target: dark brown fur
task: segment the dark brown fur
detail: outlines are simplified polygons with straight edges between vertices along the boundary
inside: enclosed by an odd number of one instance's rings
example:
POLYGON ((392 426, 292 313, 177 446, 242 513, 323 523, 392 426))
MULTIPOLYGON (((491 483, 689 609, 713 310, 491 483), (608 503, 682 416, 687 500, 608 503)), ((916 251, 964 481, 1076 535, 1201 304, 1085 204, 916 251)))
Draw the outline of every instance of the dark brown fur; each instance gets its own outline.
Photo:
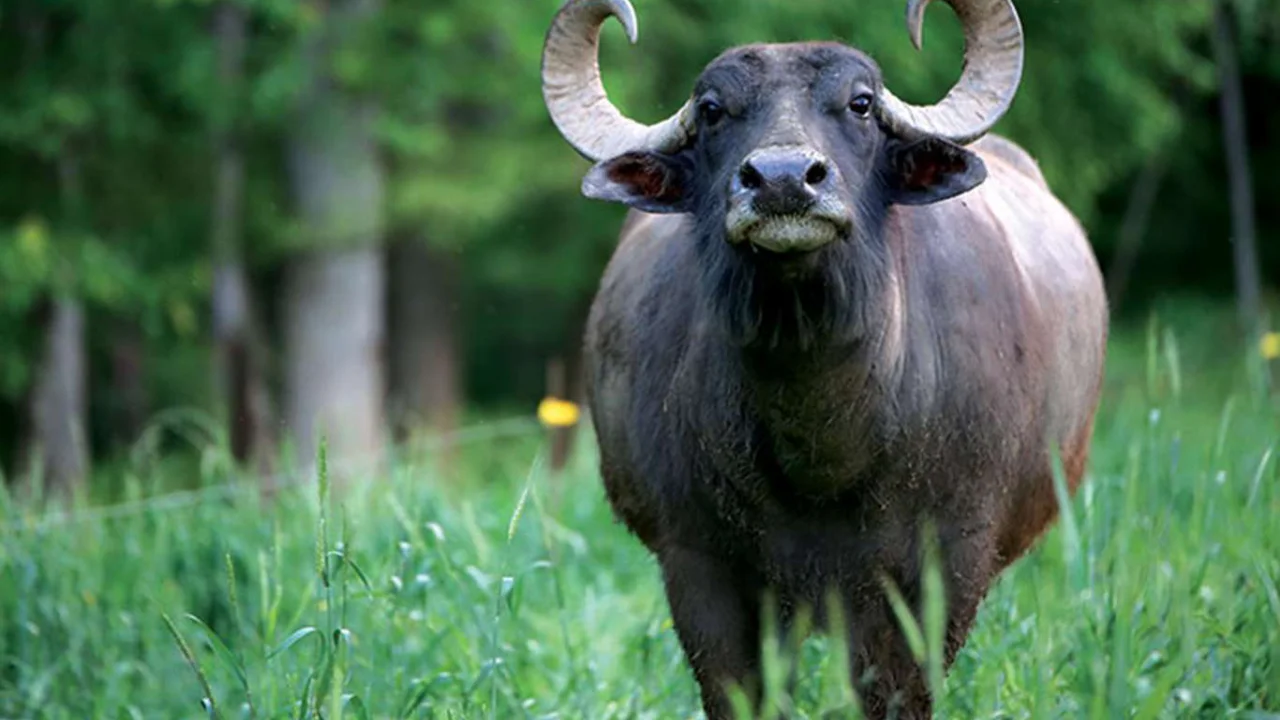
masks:
MULTIPOLYGON (((854 680, 873 667, 875 679, 859 689, 869 717, 880 718, 897 702, 899 718, 928 718, 931 702, 877 579, 883 572, 916 608, 920 598, 920 529, 930 520, 939 533, 948 606, 947 663, 963 644, 981 601, 1000 572, 1030 547, 1056 515, 1049 444, 1060 445, 1071 489, 1082 479, 1100 386, 1107 316, 1097 267, 1080 227, 1049 191, 1033 160, 1007 139, 989 137, 955 153, 971 167, 985 167, 985 181, 966 193, 929 202, 897 203, 902 165, 885 165, 902 144, 878 126, 821 113, 830 104, 818 89, 854 80, 878 85, 879 71, 861 54, 834 45, 752 47, 728 53, 705 71, 697 92, 717 92, 740 123, 718 137, 705 131, 680 160, 698 174, 686 179, 681 214, 630 214, 590 315, 586 337, 588 389, 607 495, 615 511, 660 562, 673 619, 712 720, 729 717, 722 682, 757 687, 762 593, 775 594, 785 625, 803 605, 821 613, 826 592, 838 591, 848 625, 854 680), (851 236, 800 258, 768 257, 724 242, 722 178, 761 138, 817 146, 840 171, 858 213, 851 236), (784 97, 797 98, 805 114, 790 126, 770 125, 770 109, 784 97)), ((906 174, 929 185, 960 172, 949 149, 906 174)), ((672 198, 674 170, 650 194, 672 198)), ((645 193, 648 179, 621 191, 645 193)))

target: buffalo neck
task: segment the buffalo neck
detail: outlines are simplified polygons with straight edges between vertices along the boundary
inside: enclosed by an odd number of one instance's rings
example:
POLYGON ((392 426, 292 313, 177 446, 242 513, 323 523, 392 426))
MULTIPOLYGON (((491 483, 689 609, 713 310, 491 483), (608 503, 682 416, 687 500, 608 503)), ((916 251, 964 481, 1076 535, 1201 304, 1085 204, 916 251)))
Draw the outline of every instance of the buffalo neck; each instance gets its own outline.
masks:
POLYGON ((757 424, 788 487, 808 495, 832 495, 847 489, 873 462, 873 449, 892 429, 894 420, 873 409, 893 406, 879 401, 891 392, 901 364, 898 355, 903 324, 901 299, 888 258, 869 245, 857 248, 847 244, 813 265, 810 273, 783 277, 773 268, 724 262, 721 276, 705 276, 704 311, 714 314, 704 326, 714 328, 707 339, 719 347, 717 354, 736 366, 747 410, 757 424), (841 427, 845 432, 831 433, 831 427, 841 427), (736 296, 725 294, 735 290, 744 294, 736 296))
POLYGON ((805 279, 802 284, 765 288, 757 300, 761 321, 750 338, 725 336, 725 343, 737 342, 732 352, 738 358, 743 377, 761 409, 771 408, 777 415, 800 419, 813 414, 812 422, 820 425, 857 407, 837 408, 832 403, 847 403, 849 397, 871 397, 887 390, 900 364, 897 354, 903 324, 897 286, 887 272, 868 272, 866 265, 856 270, 846 263, 805 279))
POLYGON ((730 246, 719 238, 704 237, 699 244, 700 283, 706 320, 720 331, 720 339, 738 349, 748 363, 765 367, 844 365, 853 356, 877 346, 898 320, 895 316, 901 305, 891 266, 895 263, 886 244, 877 234, 868 239, 856 234, 810 254, 794 258, 773 255, 741 246, 730 246))

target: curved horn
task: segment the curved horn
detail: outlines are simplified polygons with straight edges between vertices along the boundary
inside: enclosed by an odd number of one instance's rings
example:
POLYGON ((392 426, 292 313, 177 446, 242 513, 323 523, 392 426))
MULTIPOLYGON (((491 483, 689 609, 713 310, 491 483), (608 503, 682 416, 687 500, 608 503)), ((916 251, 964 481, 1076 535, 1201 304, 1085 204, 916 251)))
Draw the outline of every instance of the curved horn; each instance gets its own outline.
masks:
POLYGON ((545 41, 542 66, 543 101, 562 136, 581 154, 595 162, 633 150, 674 151, 683 145, 693 133, 692 101, 688 101, 676 114, 656 125, 646 126, 624 116, 609 100, 601 80, 598 59, 599 38, 601 26, 611 16, 617 17, 632 44, 637 40, 637 18, 629 0, 568 0, 554 18, 545 41))
MULTIPOLYGON (((945 0, 958 15, 964 28, 965 42, 964 70, 957 83, 937 105, 915 106, 900 100, 887 89, 882 89, 878 104, 880 118, 894 131, 911 139, 926 135, 936 135, 960 144, 972 142, 988 132, 1009 108, 1021 80, 1024 46, 1022 27, 1012 0, 945 0)), ((907 25, 913 43, 918 51, 922 46, 922 25, 925 11, 932 0, 908 0, 907 25)))

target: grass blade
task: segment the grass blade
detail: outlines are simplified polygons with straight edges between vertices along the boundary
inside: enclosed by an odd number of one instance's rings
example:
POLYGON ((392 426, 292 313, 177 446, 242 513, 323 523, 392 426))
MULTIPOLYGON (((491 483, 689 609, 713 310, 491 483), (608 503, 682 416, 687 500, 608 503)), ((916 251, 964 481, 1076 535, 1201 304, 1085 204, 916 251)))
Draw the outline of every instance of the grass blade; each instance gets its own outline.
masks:
POLYGON ((167 613, 162 613, 163 621, 177 644, 180 652, 194 673, 204 695, 201 702, 207 707, 211 718, 218 720, 222 717, 217 705, 216 699, 211 686, 197 658, 180 632, 167 613))
POLYGON ((292 633, 275 648, 268 652, 266 659, 270 660, 285 651, 304 638, 314 634, 318 634, 319 630, 313 626, 306 626, 292 633))
POLYGON ((917 663, 924 664, 926 658, 927 648, 923 632, 912 612, 894 581, 886 575, 881 574, 881 584, 888 597, 891 606, 897 620, 903 632, 910 651, 917 663))
POLYGON ((209 642, 215 654, 224 665, 229 668, 236 677, 247 696, 251 697, 249 682, 244 666, 239 659, 225 644, 218 635, 199 618, 190 614, 184 614, 185 618, 199 627, 209 642))

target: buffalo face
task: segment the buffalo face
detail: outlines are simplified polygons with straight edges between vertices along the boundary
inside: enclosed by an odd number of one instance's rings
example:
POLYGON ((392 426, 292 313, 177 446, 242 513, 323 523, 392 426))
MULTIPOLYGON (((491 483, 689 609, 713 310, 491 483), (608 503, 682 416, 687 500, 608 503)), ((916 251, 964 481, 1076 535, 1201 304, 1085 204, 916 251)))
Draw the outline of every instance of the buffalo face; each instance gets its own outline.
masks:
POLYGON ((986 170, 977 156, 953 142, 930 134, 908 141, 886 127, 875 114, 882 87, 881 74, 874 62, 858 51, 836 44, 746 46, 726 53, 707 67, 695 85, 690 140, 673 151, 644 149, 625 152, 599 161, 583 180, 584 194, 654 213, 693 213, 703 230, 732 245, 750 249, 766 258, 809 254, 835 243, 864 240, 887 205, 933 203, 967 191, 983 181, 986 170))

